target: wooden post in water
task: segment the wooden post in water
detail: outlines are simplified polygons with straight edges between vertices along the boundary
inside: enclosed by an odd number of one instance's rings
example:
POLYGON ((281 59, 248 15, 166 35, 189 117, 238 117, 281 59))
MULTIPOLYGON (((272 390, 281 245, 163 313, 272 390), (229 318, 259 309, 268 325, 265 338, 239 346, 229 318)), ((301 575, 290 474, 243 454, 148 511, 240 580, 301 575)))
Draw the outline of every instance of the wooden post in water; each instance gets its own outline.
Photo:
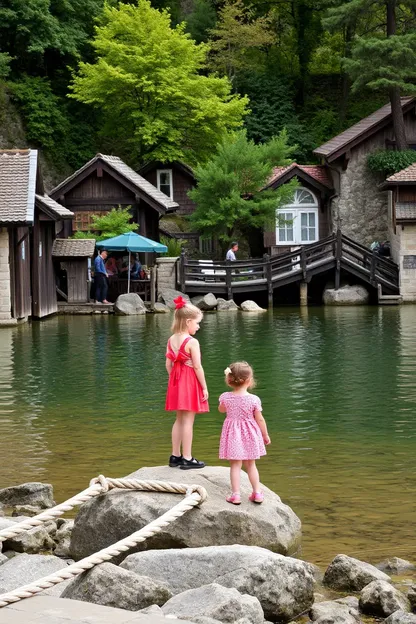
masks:
POLYGON ((150 306, 151 310, 154 310, 156 299, 156 267, 155 265, 150 267, 150 306))
POLYGON ((180 266, 179 264, 180 273, 179 280, 182 294, 183 293, 185 293, 185 250, 183 249, 180 256, 180 266))
POLYGON ((273 307, 273 293, 272 276, 272 272, 270 258, 269 254, 263 254, 264 267, 264 271, 265 277, 267 281, 268 299, 268 308, 273 307))
POLYGON ((335 290, 338 290, 340 286, 340 273, 341 269, 342 247, 342 236, 341 229, 338 228, 336 235, 335 258, 336 262, 335 273, 335 290))
POLYGON ((305 281, 301 281, 300 284, 300 306, 303 307, 307 307, 308 305, 308 283, 305 281))
POLYGON ((232 292, 232 261, 228 260, 226 262, 226 279, 227 297, 228 301, 233 299, 232 292))

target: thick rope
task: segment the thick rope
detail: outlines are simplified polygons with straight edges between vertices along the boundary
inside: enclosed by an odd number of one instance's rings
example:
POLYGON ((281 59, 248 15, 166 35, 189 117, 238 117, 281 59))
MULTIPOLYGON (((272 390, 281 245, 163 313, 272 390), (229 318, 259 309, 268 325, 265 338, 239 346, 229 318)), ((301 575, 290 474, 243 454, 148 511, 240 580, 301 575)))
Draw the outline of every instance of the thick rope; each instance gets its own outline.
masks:
MULTIPOLYGON (((92 481, 92 486, 66 502, 48 511, 56 514, 41 520, 45 522, 65 512, 62 506, 70 504, 69 510, 78 503, 73 503, 81 496, 86 500, 103 493, 103 489, 107 486, 107 490, 113 488, 134 489, 150 491, 170 492, 186 494, 186 498, 172 508, 164 514, 136 532, 114 544, 92 555, 61 570, 27 585, 0 596, 0 608, 7 605, 32 596, 66 580, 70 579, 99 564, 109 560, 118 555, 127 551, 148 538, 160 532, 165 527, 205 500, 207 496, 206 490, 202 486, 194 485, 188 485, 156 481, 144 481, 125 479, 107 479, 101 476, 92 481), (61 511, 56 513, 57 508, 61 511)), ((48 515, 47 511, 31 519, 32 521, 48 515)), ((22 527, 27 521, 15 526, 22 527)), ((38 522, 29 527, 36 526, 42 522, 38 522)))

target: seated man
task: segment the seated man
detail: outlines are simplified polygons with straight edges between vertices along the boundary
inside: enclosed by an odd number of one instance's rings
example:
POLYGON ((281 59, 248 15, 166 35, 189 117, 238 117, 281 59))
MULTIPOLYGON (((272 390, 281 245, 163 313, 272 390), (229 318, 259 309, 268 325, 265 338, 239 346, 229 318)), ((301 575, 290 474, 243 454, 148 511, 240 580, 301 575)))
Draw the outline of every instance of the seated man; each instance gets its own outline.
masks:
POLYGON ((140 278, 142 271, 142 266, 140 262, 137 257, 133 258, 132 259, 130 267, 130 275, 131 279, 140 279, 140 278))

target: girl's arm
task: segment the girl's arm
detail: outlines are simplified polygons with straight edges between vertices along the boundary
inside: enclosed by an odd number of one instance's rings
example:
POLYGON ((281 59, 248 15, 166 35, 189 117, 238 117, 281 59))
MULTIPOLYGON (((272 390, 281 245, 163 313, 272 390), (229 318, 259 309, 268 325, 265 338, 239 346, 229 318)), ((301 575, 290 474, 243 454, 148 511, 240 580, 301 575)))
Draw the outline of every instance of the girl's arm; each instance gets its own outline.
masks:
POLYGON ((257 409, 255 409, 254 413, 254 417, 261 431, 263 438, 265 444, 267 445, 271 443, 271 441, 268 433, 267 426, 266 422, 263 416, 261 411, 257 409))
POLYGON ((218 409, 220 413, 226 413, 226 409, 223 403, 220 403, 218 409))
MULTIPOLYGON (((193 366, 198 380, 202 388, 203 392, 203 400, 207 401, 209 396, 203 368, 202 369, 200 348, 198 340, 193 339, 188 343, 193 366)), ((184 349, 186 349, 187 344, 184 349)))
POLYGON ((166 358, 166 369, 169 376, 171 372, 173 367, 173 361, 168 358, 166 358))

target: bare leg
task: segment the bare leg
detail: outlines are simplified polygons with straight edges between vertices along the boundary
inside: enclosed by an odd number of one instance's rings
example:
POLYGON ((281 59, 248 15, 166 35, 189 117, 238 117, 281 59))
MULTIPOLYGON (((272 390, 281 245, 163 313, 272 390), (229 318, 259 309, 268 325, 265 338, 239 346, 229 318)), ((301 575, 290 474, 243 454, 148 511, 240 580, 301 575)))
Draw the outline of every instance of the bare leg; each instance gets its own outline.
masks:
POLYGON ((179 457, 181 456, 182 430, 183 420, 182 416, 183 412, 178 410, 175 421, 172 428, 172 455, 179 457))
POLYGON ((182 426, 181 431, 182 453, 184 458, 188 460, 192 459, 192 451, 193 429, 195 414, 194 412, 182 411, 181 426, 182 426))
POLYGON ((232 493, 240 493, 240 484, 241 474, 242 460, 230 460, 230 473, 231 487, 232 493))
POLYGON ((255 460, 247 460, 244 462, 249 479, 252 486, 253 492, 260 492, 260 482, 259 473, 256 464, 255 460))

